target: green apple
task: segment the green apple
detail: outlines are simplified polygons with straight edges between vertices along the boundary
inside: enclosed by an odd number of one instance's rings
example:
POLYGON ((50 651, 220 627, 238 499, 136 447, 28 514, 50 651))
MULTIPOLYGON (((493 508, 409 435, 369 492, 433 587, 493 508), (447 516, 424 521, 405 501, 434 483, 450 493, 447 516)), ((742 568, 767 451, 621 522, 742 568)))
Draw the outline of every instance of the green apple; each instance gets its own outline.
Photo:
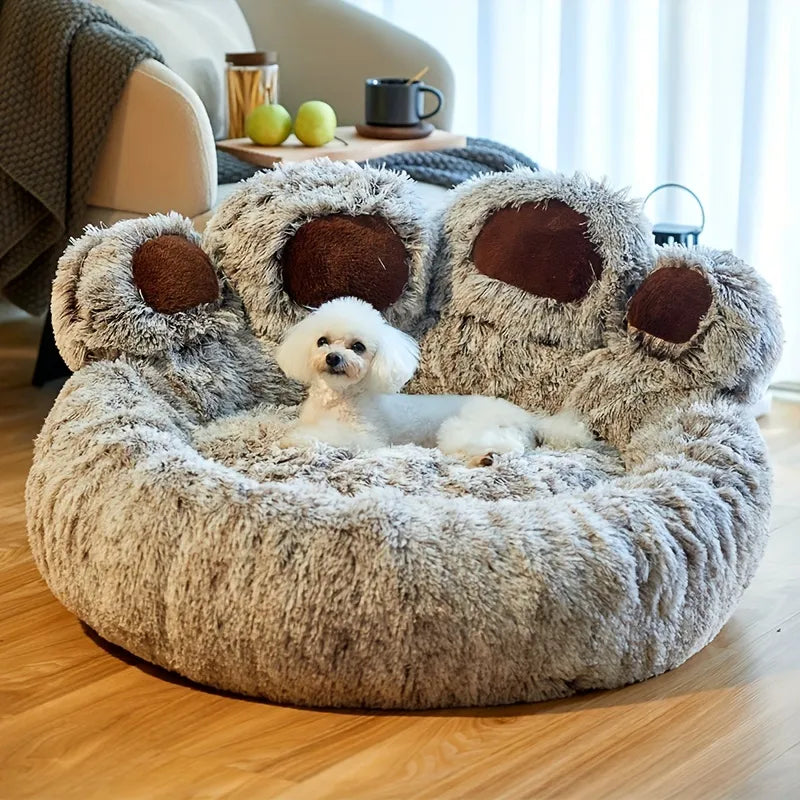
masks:
POLYGON ((247 116, 245 122, 245 134, 257 144, 270 146, 279 145, 290 135, 292 127, 292 120, 288 111, 282 105, 265 103, 254 108, 247 116))
POLYGON ((335 111, 329 104, 318 100, 311 100, 303 103, 299 108, 296 115, 294 127, 295 134, 302 143, 308 146, 321 146, 335 138, 337 122, 335 111))

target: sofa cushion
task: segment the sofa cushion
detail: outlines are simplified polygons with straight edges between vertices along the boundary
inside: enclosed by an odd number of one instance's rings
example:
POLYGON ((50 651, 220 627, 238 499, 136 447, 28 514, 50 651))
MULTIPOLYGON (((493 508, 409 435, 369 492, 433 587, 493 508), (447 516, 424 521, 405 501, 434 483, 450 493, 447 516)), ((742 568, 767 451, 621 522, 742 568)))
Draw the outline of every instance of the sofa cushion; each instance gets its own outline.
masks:
POLYGON ((224 73, 226 52, 252 51, 255 47, 248 25, 235 0, 95 0, 127 27, 154 42, 163 54, 166 64, 186 81, 199 95, 209 115, 215 137, 219 138, 227 135, 226 103, 224 73))

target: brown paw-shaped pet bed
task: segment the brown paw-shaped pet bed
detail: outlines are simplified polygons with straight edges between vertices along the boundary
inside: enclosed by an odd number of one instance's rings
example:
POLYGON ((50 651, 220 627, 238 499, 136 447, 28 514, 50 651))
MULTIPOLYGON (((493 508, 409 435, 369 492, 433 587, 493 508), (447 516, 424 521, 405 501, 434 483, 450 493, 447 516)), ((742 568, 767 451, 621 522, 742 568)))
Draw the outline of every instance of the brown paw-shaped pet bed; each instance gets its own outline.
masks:
POLYGON ((532 701, 642 680, 678 665, 717 635, 755 571, 767 536, 770 479, 763 442, 745 405, 761 390, 780 350, 780 327, 772 296, 754 272, 727 252, 652 247, 637 204, 588 179, 520 171, 483 177, 456 190, 442 219, 426 220, 417 212, 407 179, 389 172, 323 161, 264 172, 251 179, 216 213, 202 242, 182 218, 158 216, 89 231, 64 254, 54 289, 53 314, 59 347, 77 373, 66 383, 38 439, 27 490, 30 541, 38 566, 55 595, 94 630, 139 656, 214 687, 302 705, 419 708, 532 701), (472 470, 434 450, 409 445, 357 454, 328 446, 282 451, 276 444, 295 417, 301 390, 281 376, 270 355, 282 332, 323 300, 353 293, 382 308, 391 322, 421 338, 423 364, 412 390, 493 393, 551 411, 566 403, 581 410, 604 441, 586 450, 556 451, 544 448, 472 470))

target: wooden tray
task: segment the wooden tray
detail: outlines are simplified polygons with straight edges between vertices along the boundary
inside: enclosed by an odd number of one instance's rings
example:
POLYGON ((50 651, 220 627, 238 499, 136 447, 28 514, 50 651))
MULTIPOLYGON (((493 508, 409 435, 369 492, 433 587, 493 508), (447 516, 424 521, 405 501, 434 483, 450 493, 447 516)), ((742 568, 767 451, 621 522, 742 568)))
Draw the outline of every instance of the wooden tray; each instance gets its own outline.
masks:
POLYGON ((259 166, 270 166, 277 162, 292 162, 324 157, 334 160, 350 160, 361 161, 400 152, 415 151, 425 151, 465 147, 467 137, 436 129, 427 137, 419 139, 387 140, 361 137, 353 125, 337 128, 337 135, 349 144, 334 140, 321 147, 308 147, 301 144, 293 134, 281 145, 273 147, 256 145, 248 138, 221 140, 216 143, 217 149, 259 166))

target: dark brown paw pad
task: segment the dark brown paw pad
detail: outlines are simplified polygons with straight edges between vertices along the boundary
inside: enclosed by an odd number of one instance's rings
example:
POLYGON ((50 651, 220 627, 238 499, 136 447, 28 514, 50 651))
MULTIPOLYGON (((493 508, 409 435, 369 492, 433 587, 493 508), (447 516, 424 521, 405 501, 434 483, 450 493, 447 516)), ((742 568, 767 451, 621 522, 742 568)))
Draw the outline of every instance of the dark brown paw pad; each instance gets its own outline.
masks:
POLYGON ((282 272, 284 289, 294 302, 302 306, 317 307, 328 301, 339 297, 352 296, 365 300, 381 311, 386 310, 400 298, 409 278, 408 253, 402 240, 385 219, 377 216, 333 214, 312 220, 301 226, 286 246, 282 259, 282 272))
POLYGON ((700 272, 689 267, 665 267, 656 270, 644 281, 632 298, 628 306, 627 321, 629 329, 642 332, 671 344, 683 344, 691 340, 698 331, 712 304, 712 290, 706 277, 700 272))
POLYGON ((586 216, 559 200, 537 203, 529 202, 516 207, 501 208, 490 216, 478 235, 473 246, 472 259, 477 270, 483 275, 516 287, 531 294, 565 303, 580 301, 585 297, 594 282, 600 278, 603 268, 602 257, 588 235, 586 216))
POLYGON ((342 161, 315 160, 279 166, 259 173, 241 184, 224 202, 209 221, 204 234, 204 247, 242 300, 254 333, 269 343, 279 341, 289 327, 303 319, 311 309, 338 297, 355 296, 380 309, 392 325, 411 332, 425 316, 429 285, 429 262, 432 223, 424 219, 410 179, 398 173, 342 161))
POLYGON ((167 234, 145 241, 132 256, 132 272, 134 281, 145 302, 161 314, 172 314, 190 309, 200 305, 217 301, 220 295, 219 281, 209 258, 198 245, 179 235, 167 234))
MULTIPOLYGON (((783 334, 777 303, 769 287, 758 273, 730 252, 703 247, 688 248, 673 245, 658 248, 656 266, 632 297, 627 310, 628 341, 647 355, 682 362, 679 370, 672 373, 676 380, 717 389, 746 402, 752 402, 760 397, 780 356, 783 334)), ((659 366, 659 374, 666 375, 669 371, 659 366)))
POLYGON ((51 307, 56 341, 67 364, 75 371, 89 361, 117 358, 121 354, 147 357, 181 349, 200 336, 217 338, 230 332, 233 322, 230 312, 239 310, 222 296, 220 280, 211 262, 198 244, 199 238, 190 220, 171 214, 122 221, 108 228, 88 228, 84 235, 71 243, 60 260, 53 286, 51 307))
MULTIPOLYGON (((493 173, 457 188, 443 218, 439 261, 433 275, 431 309, 454 322, 460 331, 468 329, 472 340, 486 333, 480 347, 483 353, 513 353, 511 358, 527 365, 531 346, 562 347, 570 352, 586 353, 604 344, 608 331, 620 325, 631 289, 643 279, 654 258, 654 243, 644 224, 639 203, 582 175, 566 176, 518 169, 504 173, 493 173)), ((499 359, 485 368, 486 375, 497 375, 502 366, 499 359)), ((509 395, 510 390, 498 385, 493 390, 509 395)))

